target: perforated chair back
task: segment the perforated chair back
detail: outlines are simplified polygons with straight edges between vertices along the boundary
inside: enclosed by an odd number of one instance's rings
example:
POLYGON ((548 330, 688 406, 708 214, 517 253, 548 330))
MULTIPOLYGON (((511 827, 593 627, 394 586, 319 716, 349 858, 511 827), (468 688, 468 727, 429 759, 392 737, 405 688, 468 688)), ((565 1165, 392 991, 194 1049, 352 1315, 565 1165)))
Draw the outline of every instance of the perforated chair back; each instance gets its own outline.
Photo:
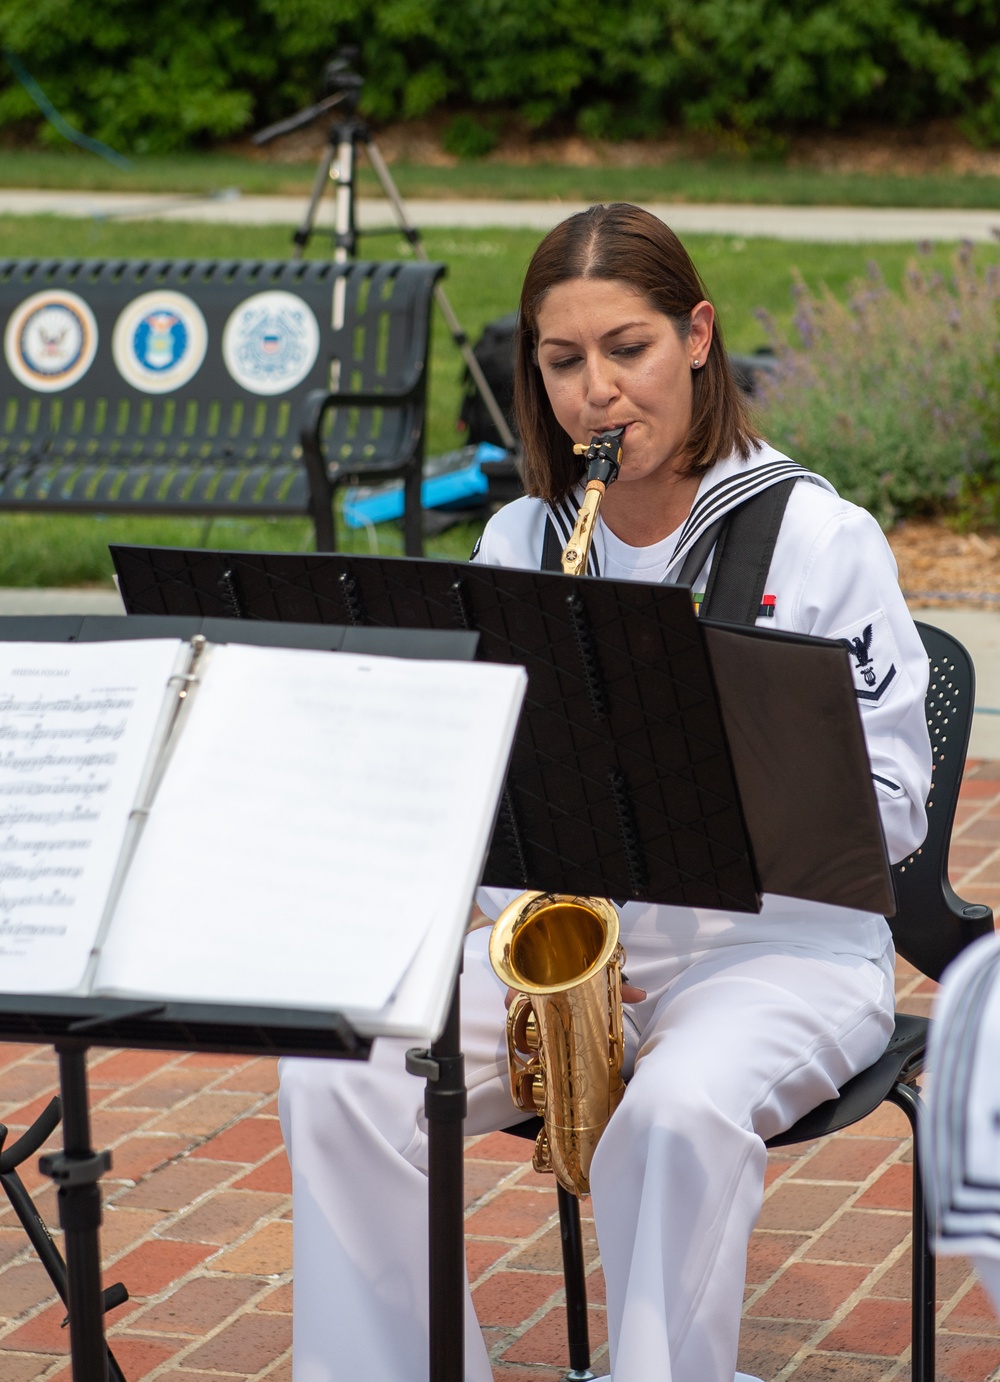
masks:
POLYGON ((928 832, 922 847, 892 869, 898 909, 890 923, 897 952, 922 973, 935 980, 965 946, 994 929, 989 907, 965 903, 954 891, 948 879, 948 857, 952 831, 971 730, 975 695, 975 672, 969 653, 957 639, 938 627, 918 622, 917 626, 930 662, 930 681, 925 705, 933 755, 933 778, 927 802, 928 832))

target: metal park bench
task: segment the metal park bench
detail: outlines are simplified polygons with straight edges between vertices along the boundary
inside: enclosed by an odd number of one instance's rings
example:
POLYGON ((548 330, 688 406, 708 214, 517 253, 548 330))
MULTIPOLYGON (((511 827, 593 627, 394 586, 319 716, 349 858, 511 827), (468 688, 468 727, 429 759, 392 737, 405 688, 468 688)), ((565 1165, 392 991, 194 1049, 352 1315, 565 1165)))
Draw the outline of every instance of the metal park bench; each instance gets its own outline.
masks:
POLYGON ((335 551, 334 497, 341 483, 403 478, 405 495, 404 535, 407 555, 422 554, 420 490, 425 434, 426 378, 433 287, 445 268, 434 263, 193 260, 78 260, 0 259, 0 323, 4 330, 0 377, 0 511, 73 512, 226 516, 308 515, 314 524, 317 550, 335 551))

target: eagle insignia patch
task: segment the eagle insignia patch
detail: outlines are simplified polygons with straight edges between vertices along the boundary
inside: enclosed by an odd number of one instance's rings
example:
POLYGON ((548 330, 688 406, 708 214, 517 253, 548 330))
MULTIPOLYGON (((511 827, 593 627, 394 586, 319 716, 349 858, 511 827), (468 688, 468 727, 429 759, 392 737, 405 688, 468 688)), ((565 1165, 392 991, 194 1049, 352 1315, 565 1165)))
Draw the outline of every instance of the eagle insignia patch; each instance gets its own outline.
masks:
POLYGON ((834 635, 848 650, 858 698, 861 704, 880 704, 888 693, 896 679, 898 658, 886 617, 882 611, 876 611, 853 626, 834 635))

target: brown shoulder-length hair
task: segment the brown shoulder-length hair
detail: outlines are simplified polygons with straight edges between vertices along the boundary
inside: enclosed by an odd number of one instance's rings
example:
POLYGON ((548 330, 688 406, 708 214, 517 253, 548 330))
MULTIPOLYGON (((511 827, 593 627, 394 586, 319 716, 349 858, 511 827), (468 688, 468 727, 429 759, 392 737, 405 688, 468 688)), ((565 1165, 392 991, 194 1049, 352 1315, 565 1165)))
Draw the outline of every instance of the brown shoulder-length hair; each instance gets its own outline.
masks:
MULTIPOLYGON (((565 496, 581 477, 582 463, 553 414, 537 362, 537 317, 544 297, 553 286, 574 278, 614 280, 642 292, 654 308, 670 318, 682 341, 690 334, 692 309, 708 296, 690 257, 674 233, 658 218, 632 204, 596 205, 563 221, 548 234, 535 251, 526 273, 520 303, 514 394, 515 415, 524 453, 522 476, 527 493, 553 502, 565 496)), ((704 365, 693 373, 692 415, 686 451, 686 474, 701 474, 720 459, 735 452, 746 460, 760 438, 751 423, 747 404, 732 375, 717 317, 711 347, 704 365)))

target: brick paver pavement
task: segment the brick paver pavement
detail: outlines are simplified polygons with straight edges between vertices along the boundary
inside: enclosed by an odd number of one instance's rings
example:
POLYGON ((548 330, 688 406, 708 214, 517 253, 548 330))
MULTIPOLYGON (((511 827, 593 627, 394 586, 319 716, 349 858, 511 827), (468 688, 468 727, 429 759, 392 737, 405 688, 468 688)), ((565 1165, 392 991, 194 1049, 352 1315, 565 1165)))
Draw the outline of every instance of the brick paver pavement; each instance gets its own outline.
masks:
MULTIPOLYGON (((291 1186, 277 1119, 274 1062, 221 1056, 94 1050, 90 1067, 95 1139, 113 1150, 113 1169, 103 1182, 106 1209, 101 1241, 108 1282, 123 1279, 133 1298, 111 1316, 111 1343, 129 1381, 291 1382, 291 1186)), ((765 1207, 751 1246, 739 1366, 772 1382, 882 1382, 909 1378, 909 1146, 903 1114, 887 1106, 845 1134, 771 1154, 765 1207)), ((557 1382, 566 1368, 558 1221, 552 1182, 530 1170, 528 1143, 498 1134, 470 1141, 466 1157, 467 1247, 477 1305, 499 1382, 557 1382)), ((69 1382, 68 1336, 59 1326, 63 1314, 7 1203, 0 1196, 0 1382, 69 1382)), ((964 1261, 939 1263, 938 1382, 1000 1382, 1000 1327, 964 1261)), ((969 763, 962 794, 952 856, 952 879, 962 896, 1000 909, 1000 763, 969 763)), ((31 1122, 58 1086, 54 1058, 47 1048, 0 1044, 0 1119, 16 1134, 31 1122)), ((596 1365, 607 1359, 603 1288, 591 1221, 586 1219, 591 1327, 596 1365)), ((902 1007, 928 1011, 935 987, 901 964, 897 983, 902 1007)), ((55 1224, 54 1191, 31 1166, 24 1174, 48 1223, 55 1224)))

